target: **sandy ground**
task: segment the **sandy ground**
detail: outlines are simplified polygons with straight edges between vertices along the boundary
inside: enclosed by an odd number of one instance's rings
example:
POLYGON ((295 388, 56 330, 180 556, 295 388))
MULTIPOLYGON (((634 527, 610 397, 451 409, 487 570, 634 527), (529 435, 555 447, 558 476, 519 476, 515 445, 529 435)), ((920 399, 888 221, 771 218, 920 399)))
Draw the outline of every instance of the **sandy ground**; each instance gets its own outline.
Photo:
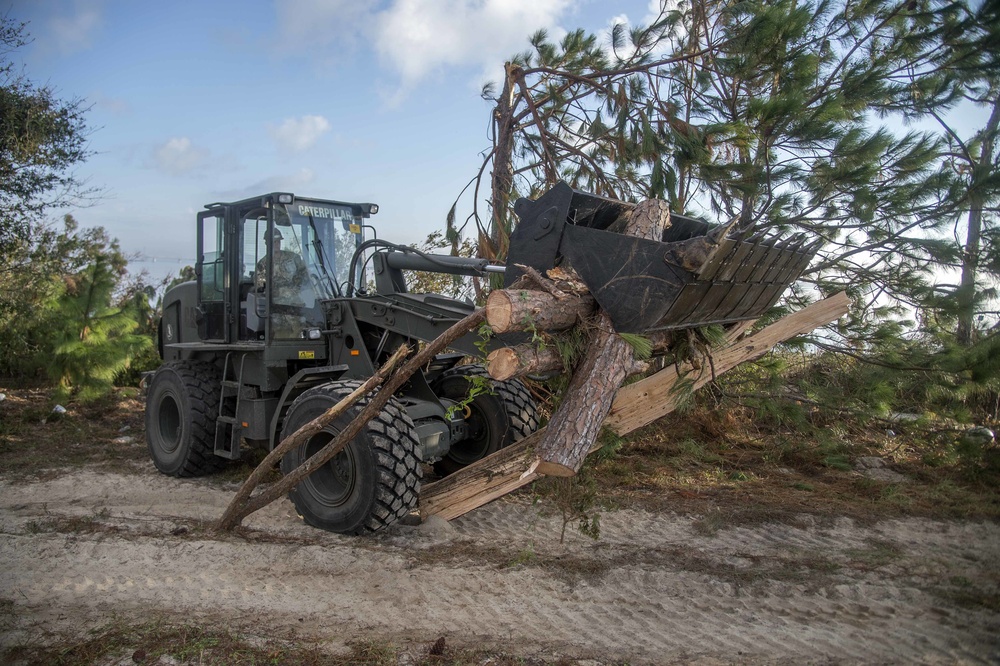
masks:
POLYGON ((444 635, 454 645, 493 645, 524 655, 551 659, 558 655, 602 663, 1000 663, 1000 616, 981 600, 999 598, 1000 525, 909 519, 862 525, 848 519, 817 520, 806 515, 790 524, 727 526, 709 516, 660 515, 628 510, 602 513, 600 540, 590 540, 569 527, 564 544, 559 541, 561 521, 521 498, 497 502, 450 523, 433 519, 421 526, 399 526, 378 538, 347 538, 312 529, 301 523, 285 500, 249 518, 241 535, 217 536, 205 527, 222 513, 233 491, 201 480, 176 480, 149 472, 117 474, 83 470, 33 483, 0 483, 0 595, 14 610, 0 636, 4 643, 65 638, 117 617, 137 621, 159 614, 262 634, 280 629, 334 650, 361 636, 422 645, 444 635))

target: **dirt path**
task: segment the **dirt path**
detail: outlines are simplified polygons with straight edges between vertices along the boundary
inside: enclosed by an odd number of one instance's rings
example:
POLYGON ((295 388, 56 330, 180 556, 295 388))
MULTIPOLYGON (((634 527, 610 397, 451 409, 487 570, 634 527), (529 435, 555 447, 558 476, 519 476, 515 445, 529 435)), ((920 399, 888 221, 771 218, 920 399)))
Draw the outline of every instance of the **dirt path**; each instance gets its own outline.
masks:
POLYGON ((382 538, 358 539, 319 532, 302 524, 284 501, 250 518, 245 536, 218 537, 206 531, 203 523, 219 516, 233 492, 201 481, 180 481, 146 472, 134 475, 78 471, 44 482, 0 486, 0 598, 13 603, 14 618, 0 636, 6 645, 48 632, 63 635, 102 623, 115 614, 138 618, 159 612, 180 618, 210 619, 258 633, 279 627, 333 648, 363 636, 425 643, 443 635, 453 644, 494 644, 539 657, 562 655, 597 661, 739 663, 996 663, 1000 658, 1000 615, 995 611, 1000 581, 1000 525, 903 519, 863 526, 846 519, 820 523, 806 516, 795 524, 724 526, 712 516, 694 517, 621 511, 603 513, 600 540, 592 541, 569 528, 565 543, 559 544, 560 521, 517 499, 492 504, 450 524, 434 521, 419 527, 399 527, 382 538))

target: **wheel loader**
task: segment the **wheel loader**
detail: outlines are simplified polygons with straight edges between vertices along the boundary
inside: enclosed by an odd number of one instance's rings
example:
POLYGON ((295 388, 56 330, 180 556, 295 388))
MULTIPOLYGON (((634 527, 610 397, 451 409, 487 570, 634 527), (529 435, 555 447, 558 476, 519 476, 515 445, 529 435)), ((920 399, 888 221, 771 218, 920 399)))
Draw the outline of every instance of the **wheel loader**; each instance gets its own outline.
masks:
MULTIPOLYGON (((561 182, 535 200, 521 199, 514 206, 520 221, 511 238, 509 268, 480 259, 427 254, 379 238, 371 221, 378 205, 303 197, 278 191, 239 201, 210 203, 197 216, 195 280, 174 286, 165 293, 157 341, 163 365, 148 379, 145 416, 147 447, 158 471, 178 478, 212 473, 253 446, 268 450, 350 393, 402 344, 432 340, 475 309, 471 303, 441 295, 409 292, 406 270, 470 276, 502 275, 509 286, 527 265, 540 271, 571 263, 621 332, 640 332, 753 319, 768 309, 806 266, 813 253, 798 240, 723 235, 714 254, 698 271, 687 270, 675 260, 675 248, 720 228, 676 214, 660 241, 640 240, 614 231, 632 205, 579 192, 561 182)), ((360 534, 381 531, 415 510, 424 465, 433 465, 438 474, 449 474, 525 437, 540 426, 532 396, 520 380, 490 380, 483 367, 465 360, 482 356, 482 336, 469 333, 415 375, 343 451, 292 490, 289 496, 299 514, 310 524, 334 532, 360 534), (469 392, 473 383, 491 390, 469 392)), ((282 473, 290 472, 330 441, 362 408, 364 400, 281 460, 282 473)), ((509 343, 501 336, 488 339, 488 349, 509 343)))

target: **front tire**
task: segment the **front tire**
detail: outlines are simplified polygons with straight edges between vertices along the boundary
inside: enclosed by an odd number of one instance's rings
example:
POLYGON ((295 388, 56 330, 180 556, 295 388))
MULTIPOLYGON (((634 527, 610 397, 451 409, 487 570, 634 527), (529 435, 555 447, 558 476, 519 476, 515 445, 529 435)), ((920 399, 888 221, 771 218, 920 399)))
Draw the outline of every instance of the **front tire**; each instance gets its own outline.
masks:
POLYGON ((189 477, 210 474, 220 469, 227 461, 214 455, 214 439, 220 389, 217 369, 212 364, 196 361, 175 361, 163 365, 153 376, 148 388, 145 415, 145 426, 147 446, 154 464, 159 471, 170 476, 189 477))
MULTIPOLYGON (((421 474, 418 440, 413 422, 396 400, 392 399, 340 453, 293 488, 289 496, 299 514, 311 525, 333 532, 352 534, 374 533, 389 527, 416 508, 421 474)), ((353 381, 337 381, 306 391, 295 400, 289 409, 282 428, 282 440, 344 398, 361 384, 353 381)), ((299 447, 285 455, 281 463, 282 474, 288 474, 325 446, 356 417, 367 402, 364 398, 299 447)))
POLYGON ((493 392, 476 395, 468 404, 467 423, 469 427, 469 437, 453 443, 447 455, 435 464, 435 471, 442 475, 451 474, 499 450, 516 442, 537 430, 539 423, 536 405, 529 391, 518 379, 499 381, 490 378, 484 367, 476 365, 464 365, 447 370, 434 382, 433 389, 438 396, 461 403, 466 399, 472 386, 471 378, 480 377, 489 382, 493 392))

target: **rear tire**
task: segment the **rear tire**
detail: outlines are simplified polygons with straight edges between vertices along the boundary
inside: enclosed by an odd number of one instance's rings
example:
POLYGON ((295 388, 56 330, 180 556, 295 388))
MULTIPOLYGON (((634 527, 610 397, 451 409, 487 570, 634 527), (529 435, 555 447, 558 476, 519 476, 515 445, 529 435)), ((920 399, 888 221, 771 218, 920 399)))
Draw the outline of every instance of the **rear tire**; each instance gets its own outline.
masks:
POLYGON ((458 402, 465 401, 471 387, 470 377, 482 377, 488 379, 494 391, 475 396, 468 405, 469 414, 466 419, 471 433, 466 439, 453 443, 447 455, 435 464, 435 471, 442 475, 451 474, 491 454, 516 442, 537 430, 539 423, 537 411, 533 398, 523 383, 515 379, 503 381, 492 380, 483 366, 465 364, 446 371, 434 382, 433 389, 438 396, 458 402))
POLYGON ((164 474, 179 477, 189 477, 210 474, 224 466, 226 460, 214 455, 214 441, 220 386, 217 369, 212 364, 198 361, 175 361, 163 365, 153 376, 148 388, 145 414, 145 427, 148 450, 157 469, 164 474))
MULTIPOLYGON (((413 423, 396 399, 392 399, 340 453, 292 489, 289 496, 299 514, 311 525, 333 532, 352 534, 376 533, 395 523, 416 508, 421 474, 418 441, 413 423)), ((344 398, 361 384, 354 381, 337 381, 306 391, 295 400, 287 412, 282 429, 282 440, 344 398)), ((281 463, 282 474, 288 474, 328 443, 354 419, 368 401, 363 399, 299 447, 285 455, 281 463)))

